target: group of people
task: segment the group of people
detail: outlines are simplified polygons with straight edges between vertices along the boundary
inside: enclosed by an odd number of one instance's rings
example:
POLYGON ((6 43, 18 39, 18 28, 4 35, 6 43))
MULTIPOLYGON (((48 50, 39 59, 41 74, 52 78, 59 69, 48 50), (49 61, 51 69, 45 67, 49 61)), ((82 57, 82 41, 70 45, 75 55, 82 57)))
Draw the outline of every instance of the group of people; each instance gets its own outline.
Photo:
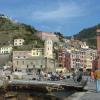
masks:
MULTIPOLYGON (((96 82, 96 92, 100 92, 100 68, 98 64, 98 61, 99 57, 97 57, 92 63, 92 68, 90 72, 90 79, 88 79, 92 82, 96 82)), ((76 82, 81 82, 84 75, 82 74, 84 74, 82 69, 79 69, 77 73, 75 73, 75 70, 72 75, 73 75, 73 80, 76 82)))
POLYGON ((66 78, 62 72, 63 71, 57 72, 46 72, 42 70, 39 69, 36 74, 37 74, 38 78, 38 80, 49 80, 53 81, 62 80, 66 78))
POLYGON ((99 57, 98 57, 93 61, 92 65, 92 69, 90 73, 91 79, 93 82, 95 79, 96 83, 96 92, 100 92, 100 67, 98 65, 98 61, 99 57))
POLYGON ((90 77, 91 75, 91 81, 95 81, 96 83, 96 92, 100 92, 100 68, 98 68, 94 71, 91 71, 90 77))
POLYGON ((81 82, 83 77, 83 71, 84 70, 80 69, 76 72, 72 72, 74 73, 72 74, 74 82, 81 82))

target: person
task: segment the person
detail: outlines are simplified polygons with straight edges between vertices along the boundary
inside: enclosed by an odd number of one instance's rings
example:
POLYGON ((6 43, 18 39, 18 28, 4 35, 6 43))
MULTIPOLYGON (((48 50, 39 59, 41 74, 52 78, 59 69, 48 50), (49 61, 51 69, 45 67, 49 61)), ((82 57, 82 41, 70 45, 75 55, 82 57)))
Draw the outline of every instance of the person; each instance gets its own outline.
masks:
POLYGON ((81 82, 82 80, 83 74, 83 70, 81 69, 79 69, 77 77, 77 82, 81 82))
POLYGON ((92 62, 92 71, 95 71, 96 70, 98 66, 98 62, 99 56, 97 56, 92 62))
POLYGON ((100 92, 100 68, 99 68, 95 70, 94 74, 96 82, 96 92, 100 92))
POLYGON ((94 73, 91 69, 90 74, 90 81, 93 82, 94 82, 94 73))
POLYGON ((77 82, 77 77, 75 72, 73 72, 72 75, 74 82, 77 82))

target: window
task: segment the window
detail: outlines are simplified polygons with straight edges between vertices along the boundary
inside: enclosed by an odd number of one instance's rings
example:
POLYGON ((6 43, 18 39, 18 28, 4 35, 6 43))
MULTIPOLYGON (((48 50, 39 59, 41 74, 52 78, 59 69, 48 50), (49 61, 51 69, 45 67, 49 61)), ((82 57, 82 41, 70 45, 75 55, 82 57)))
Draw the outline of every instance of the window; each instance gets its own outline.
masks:
POLYGON ((43 55, 44 55, 43 51, 42 54, 43 55))
POLYGON ((17 45, 17 43, 14 44, 17 45))
POLYGON ((18 44, 23 45, 21 43, 18 44))
POLYGON ((42 68, 42 65, 40 65, 40 68, 42 68))
POLYGON ((33 65, 33 68, 35 68, 35 65, 33 65))
POLYGON ((20 58, 19 55, 18 58, 20 58))
POLYGON ((18 66, 18 62, 17 60, 17 64, 18 66))
POLYGON ((35 55, 34 51, 33 54, 34 55, 35 55))
POLYGON ((23 66, 24 65, 24 61, 22 61, 23 66))
POLYGON ((59 67, 62 67, 62 64, 59 64, 59 67))
POLYGON ((8 53, 8 51, 5 51, 5 53, 8 53))
POLYGON ((32 65, 33 63, 34 62, 29 63, 32 65))

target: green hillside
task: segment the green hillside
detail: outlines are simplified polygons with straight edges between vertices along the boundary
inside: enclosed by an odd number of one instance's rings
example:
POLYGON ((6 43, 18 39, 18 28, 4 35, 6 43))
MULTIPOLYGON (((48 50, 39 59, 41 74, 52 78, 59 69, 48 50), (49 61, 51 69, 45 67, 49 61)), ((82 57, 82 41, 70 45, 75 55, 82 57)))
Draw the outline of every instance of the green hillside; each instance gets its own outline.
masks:
POLYGON ((84 41, 86 41, 88 45, 92 48, 96 48, 97 44, 96 43, 96 31, 97 27, 100 28, 100 24, 97 25, 89 28, 84 29, 77 34, 73 36, 76 37, 74 38, 84 41))
POLYGON ((34 34, 37 30, 33 27, 32 26, 21 23, 18 23, 9 19, 10 18, 3 16, 5 15, 0 15, 0 46, 5 45, 3 44, 8 45, 8 43, 13 43, 13 40, 17 38, 21 38, 25 39, 25 41, 24 45, 28 46, 29 45, 31 47, 43 47, 43 41, 41 40, 36 36, 34 35, 36 34, 34 34))

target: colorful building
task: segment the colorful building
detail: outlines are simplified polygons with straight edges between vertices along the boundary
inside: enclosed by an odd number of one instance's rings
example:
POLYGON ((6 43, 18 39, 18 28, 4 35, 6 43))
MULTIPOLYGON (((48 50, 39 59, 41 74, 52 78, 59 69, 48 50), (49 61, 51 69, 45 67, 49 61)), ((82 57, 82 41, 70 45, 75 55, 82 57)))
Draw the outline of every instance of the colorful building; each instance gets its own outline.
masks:
POLYGON ((78 69, 80 68, 85 69, 83 68, 88 69, 92 69, 92 61, 96 58, 97 54, 97 51, 89 48, 90 49, 86 49, 80 48, 80 49, 76 51, 72 51, 71 54, 71 68, 78 69))
POLYGON ((12 57, 13 64, 13 68, 14 72, 17 68, 17 70, 26 71, 27 69, 32 71, 32 70, 36 69, 34 70, 41 69, 48 71, 52 71, 55 70, 55 63, 54 59, 50 59, 43 56, 33 56, 31 51, 13 51, 13 59, 12 57))
POLYGON ((24 39, 14 39, 14 46, 22 46, 24 42, 24 39))
POLYGON ((7 54, 11 53, 13 48, 11 47, 13 46, 2 46, 0 49, 0 53, 3 54, 7 54))
POLYGON ((70 55, 64 48, 60 48, 58 52, 58 66, 62 68, 65 68, 70 71, 71 68, 70 63, 70 59, 71 61, 70 56, 70 55))
POLYGON ((39 57, 44 56, 44 48, 34 48, 30 51, 32 52, 32 56, 41 56, 39 57))

